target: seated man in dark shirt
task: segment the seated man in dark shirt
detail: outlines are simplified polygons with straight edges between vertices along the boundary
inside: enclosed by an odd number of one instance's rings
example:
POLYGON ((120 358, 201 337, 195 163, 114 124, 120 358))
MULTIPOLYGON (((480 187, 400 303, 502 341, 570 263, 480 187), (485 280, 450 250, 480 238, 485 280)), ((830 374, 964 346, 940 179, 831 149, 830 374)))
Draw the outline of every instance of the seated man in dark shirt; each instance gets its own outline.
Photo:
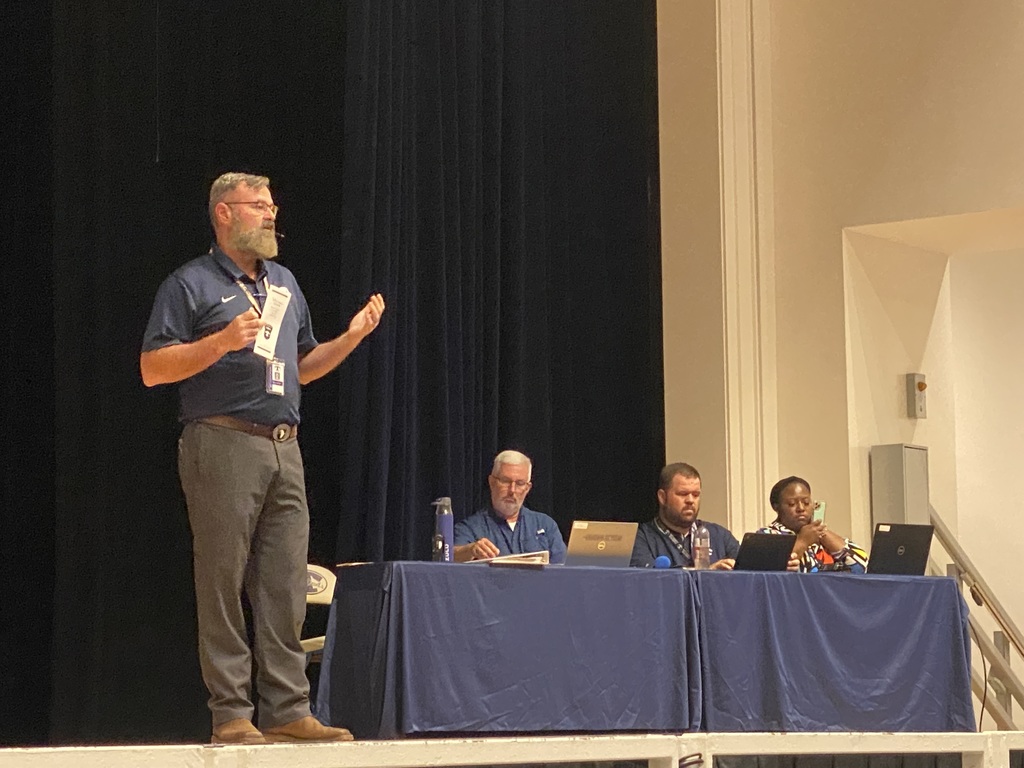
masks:
POLYGON ((488 481, 491 499, 490 504, 457 524, 454 531, 454 561, 461 562, 548 550, 551 563, 564 563, 566 547, 556 522, 548 515, 528 509, 522 505, 531 487, 532 461, 519 451, 507 450, 496 455, 488 481))
POLYGON ((657 517, 639 525, 630 565, 636 567, 651 567, 658 556, 666 555, 674 566, 693 567, 692 543, 694 531, 703 523, 710 535, 710 560, 712 569, 732 570, 740 544, 729 530, 712 522, 700 521, 698 517, 701 498, 701 480, 697 470, 687 463, 673 463, 663 468, 659 480, 657 517))

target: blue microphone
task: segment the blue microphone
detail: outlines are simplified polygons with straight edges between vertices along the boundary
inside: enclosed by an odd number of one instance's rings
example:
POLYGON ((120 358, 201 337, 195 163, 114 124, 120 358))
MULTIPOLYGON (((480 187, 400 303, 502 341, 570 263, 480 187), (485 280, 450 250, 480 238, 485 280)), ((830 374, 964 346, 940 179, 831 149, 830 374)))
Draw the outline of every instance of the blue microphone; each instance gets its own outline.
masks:
POLYGON ((654 563, 654 568, 659 569, 666 569, 671 567, 671 561, 669 557, 664 555, 660 555, 655 558, 654 563))

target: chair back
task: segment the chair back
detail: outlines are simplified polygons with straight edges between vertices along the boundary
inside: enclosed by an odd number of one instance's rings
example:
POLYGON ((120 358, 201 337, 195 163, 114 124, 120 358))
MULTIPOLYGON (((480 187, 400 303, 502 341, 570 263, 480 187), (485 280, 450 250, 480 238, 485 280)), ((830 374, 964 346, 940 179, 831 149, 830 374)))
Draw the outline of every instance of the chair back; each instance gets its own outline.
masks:
POLYGON ((306 600, 308 604, 330 605, 333 599, 336 583, 336 577, 335 573, 324 567, 312 564, 307 564, 307 589, 306 600))

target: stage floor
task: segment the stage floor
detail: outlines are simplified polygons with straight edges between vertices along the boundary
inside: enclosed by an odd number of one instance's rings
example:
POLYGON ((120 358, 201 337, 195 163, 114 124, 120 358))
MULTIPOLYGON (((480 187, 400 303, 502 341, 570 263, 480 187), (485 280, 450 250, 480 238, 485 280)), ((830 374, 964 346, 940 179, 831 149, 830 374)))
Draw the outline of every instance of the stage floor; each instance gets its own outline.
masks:
POLYGON ((711 767, 715 756, 761 755, 918 754, 960 754, 962 768, 1011 768, 1011 750, 1019 764, 1024 745, 1023 732, 885 734, 881 733, 781 734, 756 733, 736 734, 628 735, 563 737, 485 738, 373 741, 321 744, 241 746, 183 745, 151 745, 0 749, 0 768, 153 768, 402 768, 575 762, 647 761, 650 768, 711 767))

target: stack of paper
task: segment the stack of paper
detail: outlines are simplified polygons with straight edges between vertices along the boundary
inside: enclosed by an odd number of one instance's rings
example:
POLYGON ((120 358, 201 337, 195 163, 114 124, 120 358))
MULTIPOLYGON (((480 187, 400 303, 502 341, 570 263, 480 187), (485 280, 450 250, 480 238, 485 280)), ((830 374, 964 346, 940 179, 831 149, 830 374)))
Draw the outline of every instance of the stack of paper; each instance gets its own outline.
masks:
POLYGON ((541 566, 549 564, 550 553, 546 550, 534 552, 508 555, 488 559, 483 561, 491 565, 508 566, 524 565, 531 566, 541 566))

